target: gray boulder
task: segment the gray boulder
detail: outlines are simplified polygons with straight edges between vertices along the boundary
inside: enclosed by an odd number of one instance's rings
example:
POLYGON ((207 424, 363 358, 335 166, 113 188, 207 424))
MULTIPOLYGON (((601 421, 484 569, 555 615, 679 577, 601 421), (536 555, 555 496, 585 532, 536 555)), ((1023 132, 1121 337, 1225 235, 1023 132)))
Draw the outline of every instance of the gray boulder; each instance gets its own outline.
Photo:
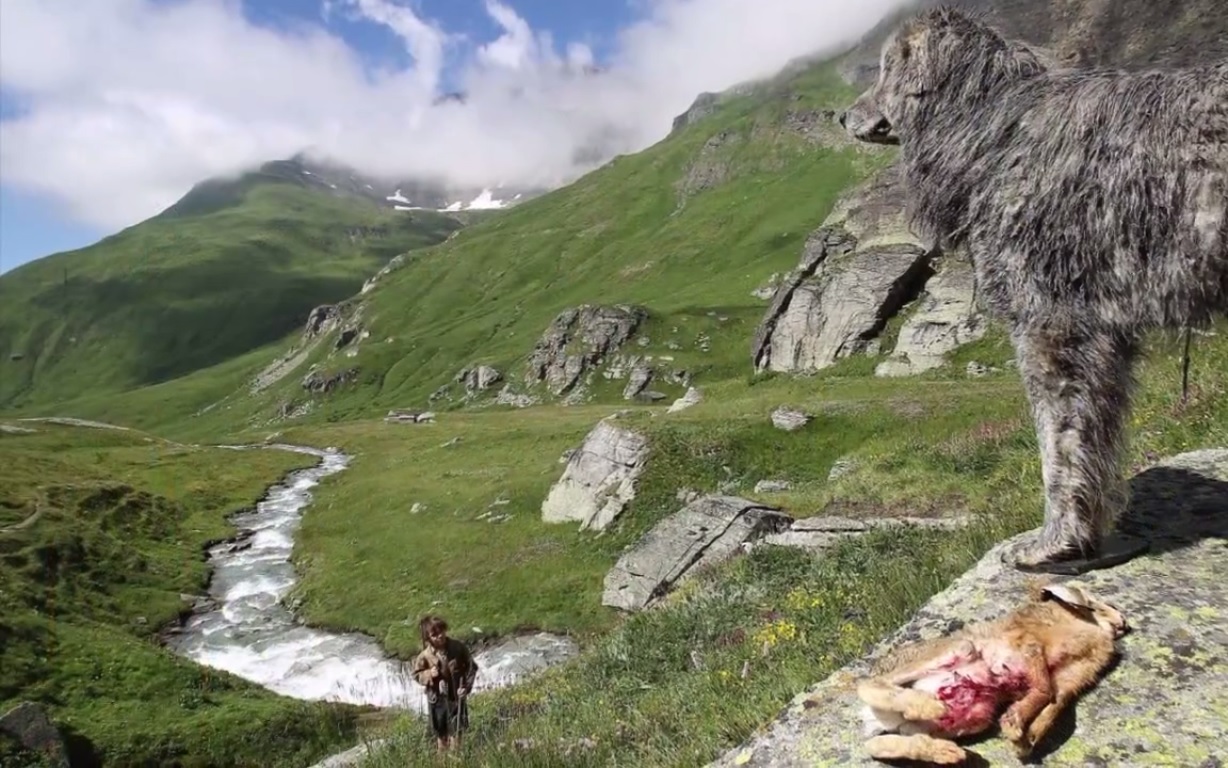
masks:
POLYGON ((706 496, 696 500, 656 525, 617 561, 604 580, 602 604, 631 612, 646 608, 689 574, 699 569, 724 560, 735 554, 744 543, 785 528, 792 522, 792 518, 774 508, 733 496, 706 496))
POLYGON ((786 530, 768 535, 763 540, 763 544, 800 548, 815 551, 821 551, 846 538, 860 535, 881 528, 895 526, 911 526, 949 530, 965 526, 970 520, 966 517, 934 518, 900 517, 857 519, 837 516, 820 515, 796 520, 786 530))
POLYGON ((541 508, 542 520, 548 523, 579 521, 582 530, 591 529, 600 531, 613 522, 635 495, 635 484, 644 467, 649 450, 648 439, 639 433, 615 426, 604 419, 587 435, 582 445, 568 458, 563 474, 551 489, 541 508))
POLYGON ((677 399, 671 404, 667 410, 668 413, 675 413, 697 405, 703 401, 703 396, 702 392, 694 387, 688 387, 683 397, 677 399))
POLYGON ((791 482, 786 480, 779 480, 765 479, 757 482, 753 490, 754 493, 777 493, 792 490, 793 486, 791 482))
POLYGON ((843 197, 821 227, 807 238, 799 266, 788 275, 777 289, 752 340, 752 362, 758 371, 811 372, 826 368, 851 355, 875 350, 875 341, 890 318, 919 294, 931 272, 932 249, 910 233, 904 217, 904 190, 898 168, 892 165, 843 197))
POLYGON ((493 367, 486 365, 477 365, 461 370, 454 379, 465 388, 467 395, 473 395, 488 390, 503 381, 503 374, 493 367))
POLYGON ((783 406, 774 409, 771 415, 772 422, 775 427, 784 431, 791 432, 796 431, 806 426, 813 419, 810 415, 801 411, 783 406))
POLYGON ((303 332, 303 341, 306 342, 330 332, 340 324, 343 314, 340 305, 319 305, 310 311, 303 332))
POLYGON ((561 312, 538 341, 528 360, 526 378, 529 384, 543 383, 553 395, 564 395, 581 385, 583 376, 604 362, 606 358, 627 342, 647 317, 647 311, 642 308, 625 305, 611 306, 584 305, 561 312))
POLYGON ((937 273, 927 281, 924 292, 918 300, 916 309, 902 325, 891 358, 876 366, 875 375, 885 377, 911 375, 939 367, 945 362, 947 354, 957 348, 983 338, 988 327, 987 317, 975 307, 974 275, 970 263, 945 258, 937 273))
POLYGON ((645 391, 648 385, 652 380, 654 371, 650 365, 642 361, 638 361, 632 368, 628 376, 628 380, 623 392, 623 399, 631 400, 645 391))
POLYGON ((321 370, 313 370, 305 376, 301 383, 301 387, 308 392, 315 394, 326 394, 357 380, 359 372, 358 367, 352 367, 344 370, 327 373, 321 370))
MULTIPOLYGON (((1136 475, 1132 481, 1132 502, 1119 527, 1150 540, 1150 552, 1121 565, 1077 577, 1122 610, 1133 629, 1121 639, 1122 661, 1072 706, 1071 728, 1059 729, 1043 754, 1045 767, 1137 766, 1145 755, 1155 755, 1168 764, 1196 767, 1221 765, 1228 707, 1228 590, 1224 590, 1222 574, 1228 526, 1228 448, 1180 454, 1136 475)), ((996 618, 1020 604, 1029 576, 1003 565, 1003 555, 1023 537, 1015 537, 991 549, 974 568, 927 602, 913 619, 870 651, 866 658, 854 661, 795 698, 781 714, 739 746, 710 764, 716 766, 798 766, 833 765, 868 768, 882 765, 866 756, 855 686, 877 659, 899 644, 942 635, 953 626, 996 618)), ((1021 766, 1008 744, 997 736, 966 745, 990 766, 1021 766)))

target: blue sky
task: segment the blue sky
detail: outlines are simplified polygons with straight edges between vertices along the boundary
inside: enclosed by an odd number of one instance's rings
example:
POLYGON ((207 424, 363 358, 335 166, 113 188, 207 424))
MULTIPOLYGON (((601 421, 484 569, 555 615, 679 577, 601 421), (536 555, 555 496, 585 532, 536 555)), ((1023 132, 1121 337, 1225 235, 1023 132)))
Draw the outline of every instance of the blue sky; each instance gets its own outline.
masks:
MULTIPOLYGON (((44 255, 87 245, 112 232, 106 228, 77 221, 54 199, 9 184, 0 176, 0 273, 44 255)), ((409 67, 413 61, 401 40, 388 29, 332 12, 325 20, 322 0, 244 0, 243 11, 250 22, 262 26, 281 30, 305 22, 324 25, 331 32, 339 36, 373 66, 409 67)), ((625 0, 513 0, 512 7, 537 31, 547 30, 558 40, 587 42, 600 59, 617 28, 632 18, 632 6, 625 0)), ((450 33, 460 33, 475 40, 489 40, 500 32, 486 12, 483 0, 419 0, 410 4, 422 17, 433 20, 450 33)), ((17 101, 13 93, 0 88, 0 120, 18 115, 17 101)), ((450 79, 454 71, 450 68, 444 72, 444 90, 456 86, 450 79)), ((461 44, 451 58, 456 59, 470 46, 461 44)))
POLYGON ((559 186, 592 169, 581 161, 598 144, 607 157, 641 150, 665 137, 673 120, 700 93, 771 75, 794 58, 853 41, 903 0, 487 0, 0 0, 0 273, 50 253, 78 248, 157 214, 201 181, 311 149, 368 175, 387 178, 439 178, 460 187, 559 186), (468 93, 466 103, 436 105, 436 96, 455 89, 468 93), (590 62, 602 66, 598 77, 575 76, 590 62))

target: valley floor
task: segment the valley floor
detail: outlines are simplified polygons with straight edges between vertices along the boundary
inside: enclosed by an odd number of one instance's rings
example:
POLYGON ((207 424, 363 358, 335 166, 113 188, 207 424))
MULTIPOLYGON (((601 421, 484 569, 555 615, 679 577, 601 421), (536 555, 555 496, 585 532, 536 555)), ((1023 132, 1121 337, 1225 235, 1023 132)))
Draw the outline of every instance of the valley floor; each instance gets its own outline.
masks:
MULTIPOLYGON (((366 632, 403 658, 418 649, 413 625, 423 612, 440 612, 473 644, 530 627, 570 633, 584 646, 580 656, 517 687, 476 695, 465 765, 698 765, 741 743, 802 689, 866 650, 1003 538, 1036 525, 1040 518, 1038 457, 1023 395, 1004 343, 991 340, 961 352, 998 368, 986 377, 967 378, 963 359, 914 379, 867 379, 853 362, 811 377, 731 379, 705 386, 703 403, 675 414, 657 405, 628 407, 618 421, 649 435, 652 451, 635 500, 615 525, 600 535, 541 521, 540 504, 564 467, 559 458, 617 405, 442 412, 431 425, 363 421, 286 427, 277 441, 340 448, 355 457, 348 471, 322 482, 298 535, 294 558, 302 579, 292 599, 310 624, 366 632), (776 504, 798 518, 821 513, 851 517, 971 515, 973 524, 952 533, 903 528, 868 534, 818 556, 766 545, 689 581, 657 608, 627 617, 601 605, 602 578, 624 549, 681 504, 683 489, 735 494, 776 504), (769 413, 782 404, 810 412, 814 419, 795 433, 774 428, 769 413), (760 480, 788 480, 789 491, 755 495, 760 480)), ((285 737, 313 732, 300 757, 355 740, 351 710, 303 706, 194 667, 150 645, 134 622, 139 612, 152 628, 180 609, 179 595, 203 584, 202 542, 225 536, 225 512, 250 501, 302 457, 259 451, 239 461, 126 433, 40 425, 38 434, 0 434, 5 453, 4 574, 29 607, 22 629, 32 644, 5 650, 2 700, 42 699, 58 720, 107 750, 107 765, 131 764, 137 749, 114 730, 116 708, 93 705, 130 688, 141 675, 159 696, 123 705, 124 719, 144 722, 140 741, 178 749, 184 764, 249 765, 259 760, 268 728, 285 737), (108 543, 121 534, 164 542, 142 552, 146 566, 94 557, 108 547, 86 547, 79 566, 104 588, 97 594, 55 592, 64 620, 50 629, 46 604, 59 582, 26 563, 38 541, 12 546, 13 529, 25 536, 60 534, 108 543), (123 481, 180 510, 173 535, 154 531, 159 515, 97 519, 72 496, 31 524, 37 490, 56 477, 103 485, 123 481), (50 684, 39 684, 39 647, 54 630, 60 662, 50 684), (97 574, 133 570, 148 576, 118 584, 97 574)), ((1179 346, 1158 341, 1146 366, 1132 424, 1131 465, 1142 466, 1158 456, 1228 441, 1228 338, 1223 330, 1196 343, 1191 398, 1181 405, 1179 346)), ((362 737, 391 739, 369 759, 370 766, 430 764, 434 748, 420 719, 390 717, 368 720, 362 737)), ((272 436, 267 427, 217 442, 258 442, 272 436)))
MULTIPOLYGON (((730 380, 704 389, 704 403, 676 414, 657 406, 629 408, 616 422, 650 434, 652 449, 635 501, 616 525, 599 535, 541 522, 540 504, 563 469, 559 457, 616 406, 441 413, 434 424, 352 423, 287 430, 285 437, 297 442, 337 445, 358 456, 349 478, 320 490, 318 507, 305 521, 296 557, 302 572, 303 611, 312 622, 370 632, 399 654, 417 649, 409 620, 427 611, 441 611, 472 641, 529 627, 575 633, 587 648, 582 657, 519 687, 477 696, 465 760, 472 765, 698 765, 713 758, 771 719, 794 694, 867 650, 1000 540, 1040 523, 1039 459, 1023 393, 1004 342, 991 340, 960 352, 999 368, 986 378, 966 378, 963 359, 916 379, 867 379, 850 363, 813 377, 730 380), (815 557, 796 550, 764 546, 690 582, 658 608, 626 617, 601 606, 602 577, 620 554, 655 523, 681 507, 680 489, 729 493, 778 505, 797 518, 822 513, 852 517, 972 515, 973 524, 954 533, 900 528, 876 532, 815 557), (774 428, 768 414, 782 403, 816 415, 804 429, 787 433, 774 428), (760 480, 788 480, 790 490, 763 495, 751 491, 760 480)), ((1228 445, 1228 338, 1221 332, 1196 343, 1191 397, 1181 405, 1179 345, 1157 340, 1143 374, 1133 421, 1130 464, 1136 469, 1161 456, 1199 447, 1228 445)), ((423 724, 412 720, 392 727, 392 746, 369 761, 374 766, 431 763, 432 747, 423 724)))

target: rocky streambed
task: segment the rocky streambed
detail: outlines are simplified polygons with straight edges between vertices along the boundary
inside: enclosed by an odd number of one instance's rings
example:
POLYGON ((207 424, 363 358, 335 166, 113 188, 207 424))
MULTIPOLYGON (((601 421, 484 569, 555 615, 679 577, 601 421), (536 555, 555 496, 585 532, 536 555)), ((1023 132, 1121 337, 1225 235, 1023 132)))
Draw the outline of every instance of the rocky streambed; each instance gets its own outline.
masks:
MULTIPOLYGON (((314 467, 295 471, 270 489, 254 509, 232 518, 240 533, 236 539, 216 545, 207 552, 212 571, 209 598, 178 629, 167 634, 167 644, 174 651, 201 664, 233 673, 284 695, 307 700, 335 701, 423 712, 424 694, 399 661, 388 656, 374 639, 362 634, 331 632, 303 625, 283 600, 298 578, 290 560, 295 533, 312 498, 311 491, 323 478, 346 470, 351 457, 341 452, 280 444, 257 447, 229 446, 237 450, 280 449, 314 455, 321 461, 314 467)), ((548 665, 570 658, 578 649, 570 639, 545 632, 516 637, 475 654, 480 667, 476 690, 505 686, 548 665)))

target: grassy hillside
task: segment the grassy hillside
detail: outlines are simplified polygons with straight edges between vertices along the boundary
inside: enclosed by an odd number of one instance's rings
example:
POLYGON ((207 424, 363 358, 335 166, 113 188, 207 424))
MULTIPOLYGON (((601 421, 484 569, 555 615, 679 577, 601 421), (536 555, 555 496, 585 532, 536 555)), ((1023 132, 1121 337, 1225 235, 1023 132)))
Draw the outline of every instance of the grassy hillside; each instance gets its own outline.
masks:
POLYGON ((583 303, 634 302, 650 309, 648 353, 669 354, 704 381, 744 375, 749 368, 748 342, 765 304, 750 293, 771 275, 794 267, 803 240, 825 217, 841 191, 892 156, 845 140, 825 109, 838 109, 855 95, 829 64, 802 69, 722 100, 715 113, 636 155, 621 157, 571 185, 474 223, 443 244, 416 252, 363 297, 363 326, 370 334, 353 357, 333 353, 327 344, 277 386, 254 398, 235 393, 236 365, 249 377, 287 348, 267 348, 238 361, 127 395, 80 398, 62 405, 75 414, 191 435, 268 421, 283 405, 309 400, 298 384, 312 363, 327 371, 357 367, 357 382, 316 400, 309 422, 370 416, 394 407, 425 404, 427 396, 472 360, 486 361, 515 376, 534 343, 559 311, 583 303), (711 349, 700 352, 696 339, 708 335, 711 349), (192 415, 215 402, 221 405, 199 419, 192 415))
MULTIPOLYGON (((312 464, 310 457, 276 451, 255 451, 237 463, 229 450, 184 447, 133 432, 12 421, 2 423, 32 432, 0 432, 0 649, 0 712, 22 699, 44 703, 69 739, 75 765, 301 765, 353 735, 352 710, 310 705, 279 697, 229 675, 184 660, 157 645, 156 633, 187 606, 181 595, 203 594, 207 577, 202 548, 233 533, 226 516, 254 503, 269 484, 294 467, 312 464)), ((0 741, 0 765, 22 765, 12 745, 0 741)))
MULTIPOLYGON (((351 303, 368 335, 340 351, 322 343, 276 385, 252 395, 244 383, 290 348, 283 328, 217 363, 126 392, 88 392, 61 373, 25 405, 148 428, 181 439, 258 439, 278 430, 287 441, 341 447, 355 455, 350 470, 321 482, 300 530, 294 557, 302 577, 294 597, 313 624, 366 631, 400 655, 416 650, 411 621, 424 611, 442 611, 469 640, 534 627, 574 633, 586 646, 582 657, 522 687, 478 696, 465 765, 694 765, 712 757, 766 721, 799 689, 863 650, 1002 537, 1039 523, 1041 477, 1023 392, 1000 330, 957 352, 947 366, 910 379, 875 379, 873 356, 851 358, 814 376, 750 376, 749 341, 766 305, 750 292, 796 264, 804 239, 824 220, 842 191, 891 159, 891 151, 851 144, 822 111, 841 108, 855 95, 830 66, 818 64, 723 98, 714 112, 637 155, 619 158, 572 185, 474 224, 442 244, 417 250, 351 303), (626 546, 679 506, 680 489, 752 495, 757 480, 787 479, 791 490, 761 497, 800 517, 824 512, 858 517, 971 514, 976 522, 958 534, 895 532, 864 538, 824 558, 764 547, 692 583, 661 608, 626 619, 600 605, 602 577, 626 546), (559 311, 581 303, 644 305, 650 316, 634 351, 669 359, 692 373, 706 400, 681 414, 623 401, 613 385, 598 385, 596 403, 568 407, 442 409, 433 425, 392 425, 376 419, 391 407, 421 406, 463 366, 487 362, 517 379, 535 341, 559 311), (540 503, 562 470, 559 455, 617 407, 631 410, 620 421, 649 434, 652 453, 633 505, 601 536, 540 522, 540 503), (356 378, 325 395, 305 394, 300 382, 313 365, 325 374, 353 368, 356 378), (771 426, 770 411, 785 403, 816 414, 806 428, 787 434, 771 426), (972 359, 996 368, 982 379, 964 374, 972 359), (494 506, 510 518, 493 524, 482 517, 494 506), (828 474, 840 459, 854 469, 834 479, 828 474), (279 414, 311 404, 302 418, 279 414)), ((1131 464, 1186 448, 1228 444, 1228 327, 1196 343, 1192 399, 1179 404, 1179 354, 1170 339, 1154 338, 1133 420, 1131 464)), ((398 742, 375 766, 433 763, 422 721, 406 719, 391 730, 398 742)), ((229 212, 212 193, 187 206, 187 222, 229 212)), ((31 471, 13 487, 32 488, 42 481, 31 471)))
MULTIPOLYGON (((959 361, 917 379, 871 379, 855 359, 808 378, 731 379, 705 388, 706 402, 672 415, 662 406, 638 406, 615 422, 647 432, 653 447, 636 499, 615 525, 600 536, 578 532, 574 524, 545 525, 539 505, 562 468, 556 459, 612 408, 606 406, 442 413, 435 425, 399 426, 364 420, 291 429, 287 440, 340 446, 357 456, 346 474, 320 485, 295 550, 303 615, 314 624, 369 632, 398 654, 417 648, 410 617, 441 610, 468 640, 533 627, 573 633, 586 649, 579 658, 515 689, 476 696, 473 728, 463 763, 477 766, 698 766, 747 737, 800 690, 860 654, 966 569, 997 541, 1039 524, 1043 508, 1038 452, 1020 380, 1012 369, 968 380, 959 361), (766 546, 696 579, 659 608, 626 618, 600 605, 603 577, 627 545, 680 505, 680 488, 730 493, 779 505, 795 516, 834 514, 855 517, 971 515, 974 523, 957 532, 889 531, 855 540, 820 558, 766 546), (817 415, 804 429, 786 434, 772 427, 768 414, 783 403, 817 415), (754 484, 767 478, 792 482, 787 492, 755 494, 754 484), (482 515, 493 508, 510 520, 491 524, 482 515), (834 480, 828 476, 838 459, 851 468, 834 480)), ((1228 323, 1194 345, 1191 398, 1180 402, 1180 344, 1161 337, 1151 342, 1133 415, 1127 467, 1139 468, 1159 456, 1228 442, 1228 323)), ((394 739, 392 749, 369 762, 373 767, 433 764, 432 745, 423 722, 408 718, 377 733, 394 739)), ((990 339, 967 353, 998 364, 1011 353, 1001 339, 990 339)))
POLYGON ((227 361, 300 329, 312 307, 346 298, 395 254, 443 240, 461 225, 443 214, 382 210, 370 200, 332 194, 272 175, 253 173, 234 181, 212 181, 200 185, 164 213, 88 247, 40 259, 0 276, 0 408, 38 407, 84 395, 98 396, 164 381, 227 361))
POLYGON ((585 303, 633 303, 648 307, 652 318, 643 333, 657 343, 645 351, 664 353, 667 340, 674 340, 676 365, 698 372, 702 381, 740 375, 748 369, 747 341, 764 308, 750 293, 772 273, 786 271, 796 263, 802 242, 827 214, 839 193, 884 157, 834 140, 834 126, 816 110, 839 107, 853 95, 828 66, 808 70, 727 102, 716 113, 639 154, 618 159, 572 185, 476 226, 405 264, 371 293, 364 319, 372 338, 347 365, 360 367, 359 385, 344 389, 322 407, 330 418, 350 418, 423 400, 470 361, 481 360, 516 375, 534 343, 559 310, 585 303), (797 131, 791 115, 807 115, 813 134, 797 131), (697 352, 696 339, 705 332, 712 340, 709 353, 697 352))

